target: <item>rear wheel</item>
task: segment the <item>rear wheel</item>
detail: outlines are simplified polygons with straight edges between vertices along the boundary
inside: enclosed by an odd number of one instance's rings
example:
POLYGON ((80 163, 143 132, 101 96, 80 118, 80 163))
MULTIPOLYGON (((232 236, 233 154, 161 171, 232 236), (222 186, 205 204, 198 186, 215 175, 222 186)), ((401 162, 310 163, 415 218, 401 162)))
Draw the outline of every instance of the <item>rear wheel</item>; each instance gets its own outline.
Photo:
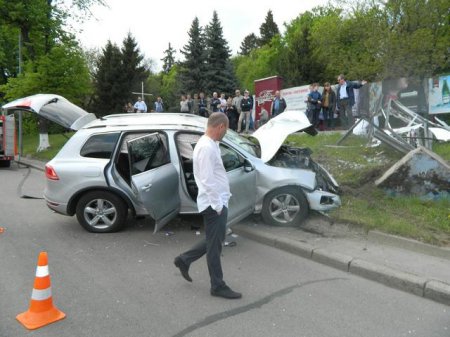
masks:
POLYGON ((79 222, 84 228, 90 232, 99 233, 103 233, 119 231, 124 227, 127 214, 127 208, 125 203, 117 196, 110 192, 104 191, 94 191, 88 193, 81 197, 77 204, 76 215, 79 222))
POLYGON ((263 220, 268 224, 274 226, 294 226, 298 225, 308 216, 309 210, 307 199, 299 187, 283 187, 268 193, 264 200, 262 212, 263 220))
POLYGON ((0 160, 0 167, 2 167, 9 168, 11 164, 11 161, 9 160, 0 160))

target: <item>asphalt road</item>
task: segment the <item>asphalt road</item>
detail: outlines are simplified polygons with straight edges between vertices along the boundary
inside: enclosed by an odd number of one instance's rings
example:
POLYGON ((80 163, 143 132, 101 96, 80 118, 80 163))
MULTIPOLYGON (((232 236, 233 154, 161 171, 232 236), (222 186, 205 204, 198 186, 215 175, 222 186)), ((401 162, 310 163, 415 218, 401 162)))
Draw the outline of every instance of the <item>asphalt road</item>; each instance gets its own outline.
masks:
POLYGON ((192 284, 184 281, 173 264, 173 258, 200 238, 189 226, 201 219, 195 217, 178 219, 170 224, 166 230, 154 235, 151 220, 131 220, 126 230, 119 233, 98 235, 86 232, 77 222, 75 217, 67 217, 52 213, 41 199, 28 198, 41 196, 44 184, 43 172, 13 166, 13 169, 0 169, 0 226, 5 229, 0 235, 0 337, 37 336, 110 336, 225 336, 271 336, 328 336, 351 337, 412 336, 437 337, 450 336, 450 322, 449 307, 403 292, 358 277, 240 237, 228 238, 238 242, 235 247, 223 247, 223 263, 225 279, 232 288, 243 293, 243 299, 233 301, 211 297, 209 293, 209 280, 205 260, 201 259, 191 266, 192 284), (28 309, 39 251, 48 251, 54 304, 68 316, 63 320, 31 332, 16 321, 15 316, 28 309))

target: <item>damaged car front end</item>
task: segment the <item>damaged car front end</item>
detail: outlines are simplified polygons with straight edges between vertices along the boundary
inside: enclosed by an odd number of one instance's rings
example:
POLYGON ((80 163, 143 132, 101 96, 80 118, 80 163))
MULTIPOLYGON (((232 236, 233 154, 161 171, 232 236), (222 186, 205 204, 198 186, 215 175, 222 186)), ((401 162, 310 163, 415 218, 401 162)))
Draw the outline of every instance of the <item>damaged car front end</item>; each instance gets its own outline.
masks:
POLYGON ((258 183, 259 195, 263 196, 256 205, 263 217, 264 221, 272 225, 295 225, 301 223, 308 215, 310 211, 326 212, 341 206, 341 201, 339 195, 339 185, 327 170, 311 158, 312 151, 307 148, 295 147, 283 144, 289 134, 302 131, 315 135, 315 131, 302 111, 287 111, 273 119, 256 131, 253 135, 258 141, 260 148, 260 158, 264 163, 264 167, 257 168, 258 174, 258 183))

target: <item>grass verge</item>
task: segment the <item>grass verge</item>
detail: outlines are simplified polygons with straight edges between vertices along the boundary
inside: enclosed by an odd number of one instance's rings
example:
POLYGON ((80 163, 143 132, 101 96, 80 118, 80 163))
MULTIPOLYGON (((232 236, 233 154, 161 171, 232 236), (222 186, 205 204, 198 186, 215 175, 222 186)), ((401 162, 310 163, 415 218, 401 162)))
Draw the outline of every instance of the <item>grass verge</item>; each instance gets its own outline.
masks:
MULTIPOLYGON (((343 135, 339 133, 322 133, 315 137, 302 134, 291 135, 287 141, 296 145, 312 148, 312 158, 326 167, 339 183, 342 189, 342 207, 330 213, 331 218, 335 221, 349 223, 353 225, 363 227, 366 231, 375 229, 388 233, 410 238, 437 245, 450 247, 450 205, 448 200, 434 201, 427 201, 417 197, 391 197, 375 186, 374 181, 378 178, 390 167, 400 159, 403 155, 384 145, 373 147, 367 147, 367 138, 352 135, 345 140, 341 146, 335 146, 343 135)), ((450 144, 441 144, 434 145, 433 150, 446 161, 450 161, 450 144)))

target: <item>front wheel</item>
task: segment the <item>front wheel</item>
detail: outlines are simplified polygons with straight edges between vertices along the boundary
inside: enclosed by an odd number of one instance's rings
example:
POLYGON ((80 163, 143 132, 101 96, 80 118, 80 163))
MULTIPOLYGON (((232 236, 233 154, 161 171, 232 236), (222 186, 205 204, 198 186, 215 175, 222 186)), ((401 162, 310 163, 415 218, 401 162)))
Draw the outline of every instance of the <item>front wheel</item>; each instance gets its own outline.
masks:
POLYGON ((266 196, 263 203, 262 216, 263 220, 268 224, 274 226, 293 226, 298 225, 308 216, 309 208, 307 200, 304 194, 299 187, 285 187, 269 192, 266 196))
POLYGON ((0 160, 0 167, 9 168, 11 165, 11 161, 9 160, 0 160))
POLYGON ((81 197, 77 204, 76 215, 79 222, 84 228, 90 232, 99 233, 103 233, 114 232, 120 230, 124 227, 127 214, 127 208, 124 202, 118 196, 106 191, 94 191, 88 193, 81 197))

